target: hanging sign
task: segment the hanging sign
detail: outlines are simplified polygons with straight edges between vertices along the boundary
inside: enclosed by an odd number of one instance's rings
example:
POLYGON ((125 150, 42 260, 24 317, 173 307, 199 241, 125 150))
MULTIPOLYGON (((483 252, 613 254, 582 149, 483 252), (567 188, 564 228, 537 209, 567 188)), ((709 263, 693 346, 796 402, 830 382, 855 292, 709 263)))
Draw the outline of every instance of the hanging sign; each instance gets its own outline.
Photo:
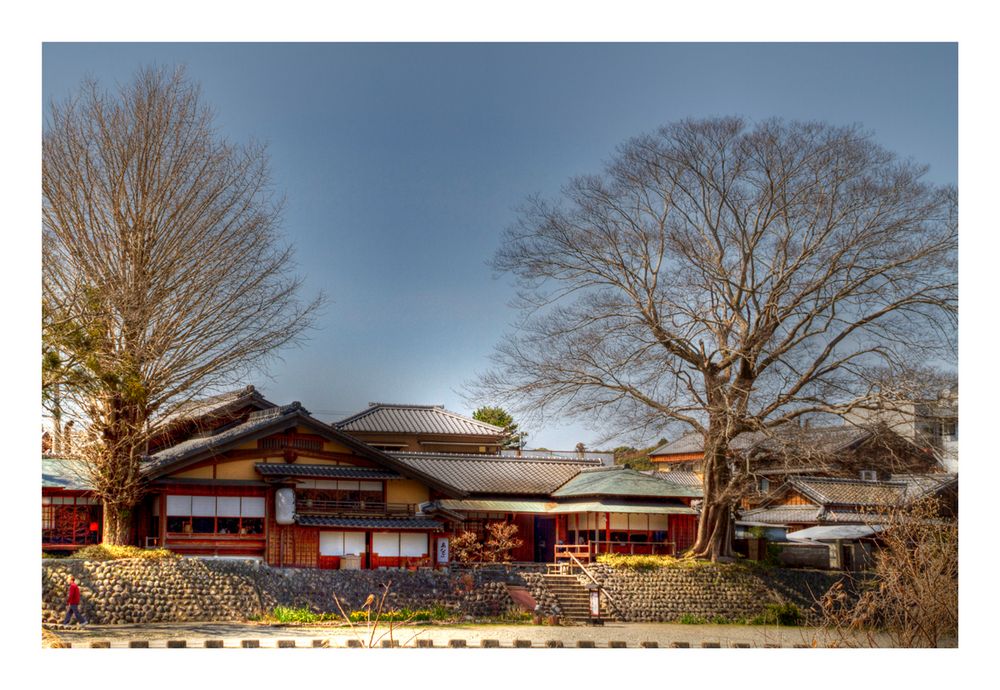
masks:
POLYGON ((449 542, 448 538, 439 538, 437 541, 437 548, 436 559, 438 563, 448 563, 449 559, 449 542))

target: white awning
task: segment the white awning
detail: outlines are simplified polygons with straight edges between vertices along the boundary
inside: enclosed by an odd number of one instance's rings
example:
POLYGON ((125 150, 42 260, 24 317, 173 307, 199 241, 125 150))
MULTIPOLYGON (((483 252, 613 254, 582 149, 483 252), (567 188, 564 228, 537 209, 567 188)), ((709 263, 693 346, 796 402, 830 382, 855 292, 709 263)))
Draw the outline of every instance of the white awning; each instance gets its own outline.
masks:
POLYGON ((882 526, 878 525, 825 525, 811 527, 786 534, 786 538, 791 541, 807 542, 845 540, 849 540, 870 537, 882 530, 882 526))

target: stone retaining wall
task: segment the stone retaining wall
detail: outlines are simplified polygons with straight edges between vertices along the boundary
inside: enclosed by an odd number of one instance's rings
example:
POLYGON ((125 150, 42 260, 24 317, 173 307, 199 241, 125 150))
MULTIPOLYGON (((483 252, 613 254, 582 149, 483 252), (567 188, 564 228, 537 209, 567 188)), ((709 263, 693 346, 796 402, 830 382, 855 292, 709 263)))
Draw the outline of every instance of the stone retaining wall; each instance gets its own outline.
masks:
MULTIPOLYGON (((464 617, 481 618, 501 615, 517 608, 504 586, 509 583, 527 587, 538 603, 541 615, 555 614, 556 598, 546 589, 544 575, 501 569, 470 570, 452 573, 440 571, 363 571, 271 568, 254 560, 190 559, 167 560, 126 560, 94 562, 71 559, 42 560, 43 622, 62 621, 69 575, 76 577, 81 589, 84 615, 93 623, 104 624, 204 621, 239 621, 269 613, 277 606, 304 607, 316 612, 337 613, 332 595, 336 594, 346 611, 358 610, 370 593, 380 598, 385 583, 391 582, 386 608, 426 609, 441 605, 464 617)), ((841 575, 828 572, 704 565, 635 571, 596 564, 591 570, 616 603, 613 608, 606 599, 603 607, 612 619, 641 622, 671 622, 687 616, 738 621, 761 614, 769 603, 793 602, 805 612, 841 575)))
MULTIPOLYGON (((591 569, 599 583, 611 595, 614 605, 603 596, 602 607, 612 619, 639 622, 675 622, 685 616, 692 616, 711 621, 716 618, 734 622, 746 620, 764 612, 768 604, 794 603, 809 619, 814 615, 816 601, 842 576, 838 573, 780 569, 754 569, 742 566, 700 564, 690 567, 666 567, 653 570, 639 571, 596 564, 591 569)), ((580 581, 585 584, 590 581, 581 574, 580 581)))
POLYGON ((346 611, 358 610, 370 593, 380 599, 385 583, 392 583, 386 599, 386 608, 428 609, 439 604, 467 617, 497 616, 517 607, 506 591, 504 580, 517 580, 516 574, 472 573, 452 574, 440 571, 365 571, 271 568, 252 560, 183 559, 169 560, 131 559, 101 562, 82 561, 73 559, 42 560, 43 622, 59 622, 63 618, 69 574, 74 575, 81 589, 83 614, 93 623, 108 624, 202 621, 239 621, 269 613, 277 606, 306 607, 315 612, 336 613, 335 593, 346 611))

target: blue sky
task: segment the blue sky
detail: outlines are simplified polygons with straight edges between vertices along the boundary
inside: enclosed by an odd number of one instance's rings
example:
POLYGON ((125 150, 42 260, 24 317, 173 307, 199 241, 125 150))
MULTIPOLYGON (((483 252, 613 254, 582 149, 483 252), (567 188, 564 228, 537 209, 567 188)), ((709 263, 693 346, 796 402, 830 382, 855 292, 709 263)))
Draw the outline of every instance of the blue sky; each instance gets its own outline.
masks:
MULTIPOLYGON (((287 195, 283 231, 295 246, 306 295, 322 290, 332 299, 321 322, 304 347, 287 350, 257 384, 276 403, 298 399, 323 420, 339 419, 373 401, 437 403, 462 413, 472 412, 461 396, 462 385, 488 366, 488 355, 516 317, 506 304, 513 294, 507 278, 495 279, 487 265, 518 204, 535 192, 551 198, 572 175, 597 172, 621 141, 677 118, 725 115, 823 120, 835 124, 862 123, 887 148, 929 166, 930 181, 957 184, 957 46, 950 44, 49 44, 43 47, 43 98, 64 99, 89 75, 109 85, 128 80, 139 66, 184 64, 216 112, 219 131, 236 142, 256 138, 268 144, 275 186, 287 195)), ((599 436, 580 424, 531 429, 530 445, 567 449, 599 436)))

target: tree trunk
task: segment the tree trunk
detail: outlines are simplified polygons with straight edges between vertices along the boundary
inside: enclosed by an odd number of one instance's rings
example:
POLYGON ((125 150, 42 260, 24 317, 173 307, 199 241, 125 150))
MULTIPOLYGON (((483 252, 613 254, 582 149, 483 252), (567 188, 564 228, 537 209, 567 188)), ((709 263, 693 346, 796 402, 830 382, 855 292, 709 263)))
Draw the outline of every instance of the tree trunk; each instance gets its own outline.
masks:
POLYGON ((703 466, 703 482, 704 494, 699 522, 697 539, 687 554, 693 557, 709 559, 714 562, 735 558, 732 546, 734 523, 732 515, 733 507, 727 491, 730 475, 727 459, 729 439, 719 432, 717 424, 710 422, 708 439, 705 444, 703 466))
POLYGON ((102 543, 110 545, 129 545, 129 539, 131 510, 105 503, 103 507, 103 534, 102 543))

